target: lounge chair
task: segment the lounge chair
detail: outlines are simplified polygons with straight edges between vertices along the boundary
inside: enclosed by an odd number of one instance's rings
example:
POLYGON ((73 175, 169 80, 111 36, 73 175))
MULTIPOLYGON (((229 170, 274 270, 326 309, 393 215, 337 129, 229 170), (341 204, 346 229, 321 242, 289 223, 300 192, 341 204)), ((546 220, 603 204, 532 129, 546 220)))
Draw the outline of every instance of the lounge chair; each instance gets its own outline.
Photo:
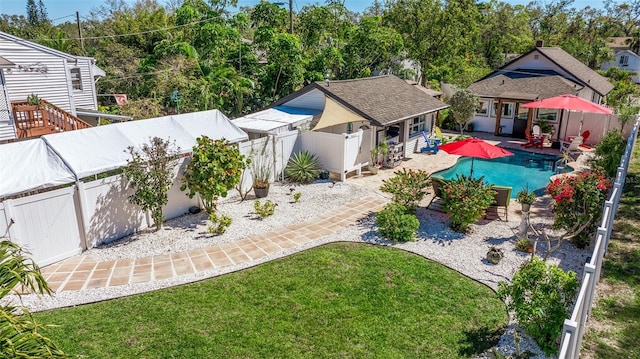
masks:
POLYGON ((427 137, 427 136, 423 130, 422 134, 424 138, 425 142, 425 147, 422 147, 420 151, 421 153, 428 152, 432 152, 433 154, 437 154, 439 149, 435 141, 427 137))
POLYGON ((560 150, 564 152, 568 152, 570 155, 574 155, 580 153, 580 149, 579 148, 580 146, 583 142, 583 137, 581 136, 576 136, 569 142, 565 141, 561 141, 561 145, 560 150))
POLYGON ((437 126, 435 126, 430 136, 433 140, 434 139, 440 140, 441 144, 443 141, 443 136, 441 131, 439 127, 437 126))
POLYGON ((439 201, 442 197, 442 186, 445 180, 440 178, 432 177, 431 180, 433 191, 433 196, 431 200, 427 206, 427 208, 438 211, 443 212, 445 211, 442 208, 441 204, 437 203, 433 203, 434 201, 439 201), (432 208, 432 204, 434 205, 432 208))
POLYGON ((499 209, 504 209, 505 221, 508 221, 508 208, 510 201, 512 191, 512 187, 504 186, 493 186, 492 188, 495 192, 494 199, 494 203, 489 208, 495 208, 496 212, 496 215, 499 219, 499 209))
POLYGON ((528 148, 531 147, 535 147, 542 148, 543 146, 543 138, 537 138, 533 136, 529 130, 530 129, 526 129, 525 131, 525 135, 527 139, 528 142, 524 144, 521 145, 528 148))

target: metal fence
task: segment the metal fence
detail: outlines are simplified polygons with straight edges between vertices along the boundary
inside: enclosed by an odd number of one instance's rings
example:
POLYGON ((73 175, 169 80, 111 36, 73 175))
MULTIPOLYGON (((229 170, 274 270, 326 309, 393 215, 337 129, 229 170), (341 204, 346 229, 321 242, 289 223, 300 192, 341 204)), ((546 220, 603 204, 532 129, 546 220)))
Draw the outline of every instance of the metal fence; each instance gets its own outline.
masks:
POLYGON ((570 318, 565 320, 561 338, 559 359, 578 359, 585 329, 592 307, 597 283, 600 277, 603 262, 603 258, 606 253, 620 199, 623 189, 633 149, 638 133, 638 128, 640 124, 640 115, 636 121, 628 139, 626 149, 617 172, 613 188, 608 199, 605 203, 601 225, 597 228, 595 247, 589 262, 585 264, 582 282, 574 308, 570 318))

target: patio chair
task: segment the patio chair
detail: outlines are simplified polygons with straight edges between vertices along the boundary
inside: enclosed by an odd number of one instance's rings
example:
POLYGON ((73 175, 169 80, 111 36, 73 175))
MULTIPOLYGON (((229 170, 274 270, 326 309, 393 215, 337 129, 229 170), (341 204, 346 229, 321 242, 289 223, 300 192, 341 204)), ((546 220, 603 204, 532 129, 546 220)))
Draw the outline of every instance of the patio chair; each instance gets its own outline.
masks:
POLYGON ((505 222, 508 221, 508 208, 510 201, 512 191, 512 187, 506 186, 493 186, 492 188, 495 192, 494 199, 494 203, 489 207, 495 209, 497 217, 500 218, 499 213, 500 209, 504 210, 505 222))
POLYGON ((543 146, 543 138, 539 137, 539 138, 534 137, 528 129, 525 130, 525 135, 528 142, 521 145, 527 148, 532 147, 542 148, 543 146))
POLYGON ((564 152, 568 152, 571 155, 579 154, 580 152, 580 148, 579 148, 583 141, 583 137, 581 136, 576 136, 569 142, 565 141, 561 141, 561 145, 560 150, 564 152))
POLYGON ((433 140, 434 139, 440 140, 441 144, 443 141, 443 136, 441 131, 439 127, 437 126, 435 126, 430 136, 433 140))
POLYGON ((534 138, 542 138, 542 136, 541 127, 538 125, 534 125, 532 128, 532 134, 534 138))
POLYGON ((590 135, 590 131, 588 130, 587 130, 582 133, 582 144, 580 144, 580 147, 587 149, 591 149, 591 146, 585 144, 590 135))
POLYGON ((423 130, 422 134, 424 138, 425 142, 425 147, 422 147, 420 151, 421 153, 428 152, 432 152, 433 154, 437 154, 439 149, 438 150, 438 146, 435 141, 427 137, 426 133, 423 130))

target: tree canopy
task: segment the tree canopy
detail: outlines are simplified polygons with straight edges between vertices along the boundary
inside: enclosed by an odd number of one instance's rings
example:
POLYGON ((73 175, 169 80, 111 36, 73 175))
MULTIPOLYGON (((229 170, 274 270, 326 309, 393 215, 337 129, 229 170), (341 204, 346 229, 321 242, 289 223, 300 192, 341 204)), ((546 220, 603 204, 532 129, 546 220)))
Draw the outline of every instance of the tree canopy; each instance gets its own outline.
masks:
POLYGON ((544 40, 546 46, 559 46, 595 70, 613 55, 606 45, 613 36, 628 36, 630 48, 640 50, 640 0, 633 0, 622 3, 606 0, 602 8, 573 9, 571 0, 533 2, 527 6, 513 5, 497 0, 482 2, 471 0, 402 0, 376 1, 361 14, 350 11, 342 1, 328 0, 323 4, 308 5, 293 13, 293 33, 289 33, 289 16, 287 8, 264 0, 233 13, 230 7, 237 2, 224 0, 179 0, 163 5, 157 0, 139 0, 132 4, 115 0, 108 1, 81 21, 83 38, 81 42, 75 21, 52 24, 42 1, 24 0, 28 16, 0 15, 0 30, 71 54, 94 57, 107 75, 96 83, 98 94, 126 93, 131 102, 125 109, 114 106, 103 108, 115 112, 127 111, 137 117, 149 112, 185 112, 217 108, 233 117, 254 111, 314 81, 347 79, 389 73, 426 84, 442 81, 464 87, 504 64, 510 56, 528 51, 536 40, 544 40))

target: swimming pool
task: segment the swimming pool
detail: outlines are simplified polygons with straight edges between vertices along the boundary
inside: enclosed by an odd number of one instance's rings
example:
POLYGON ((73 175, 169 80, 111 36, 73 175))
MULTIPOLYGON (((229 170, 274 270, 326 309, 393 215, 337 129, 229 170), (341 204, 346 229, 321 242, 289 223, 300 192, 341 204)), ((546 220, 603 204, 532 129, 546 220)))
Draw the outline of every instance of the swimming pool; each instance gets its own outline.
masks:
MULTIPOLYGON (((536 195, 540 196, 544 194, 546 185, 549 183, 549 177, 555 174, 554 169, 555 162, 561 157, 557 156, 539 154, 518 150, 507 149, 515 155, 491 160, 478 159, 474 159, 473 176, 477 178, 483 175, 485 182, 501 186, 509 186, 513 188, 511 197, 515 198, 516 193, 521 189, 526 187, 530 190, 534 190, 536 195)), ((471 168, 471 158, 467 157, 461 157, 454 166, 448 169, 434 173, 432 176, 447 179, 453 179, 459 174, 469 175, 471 168)), ((567 170, 572 170, 568 166, 567 170)))

